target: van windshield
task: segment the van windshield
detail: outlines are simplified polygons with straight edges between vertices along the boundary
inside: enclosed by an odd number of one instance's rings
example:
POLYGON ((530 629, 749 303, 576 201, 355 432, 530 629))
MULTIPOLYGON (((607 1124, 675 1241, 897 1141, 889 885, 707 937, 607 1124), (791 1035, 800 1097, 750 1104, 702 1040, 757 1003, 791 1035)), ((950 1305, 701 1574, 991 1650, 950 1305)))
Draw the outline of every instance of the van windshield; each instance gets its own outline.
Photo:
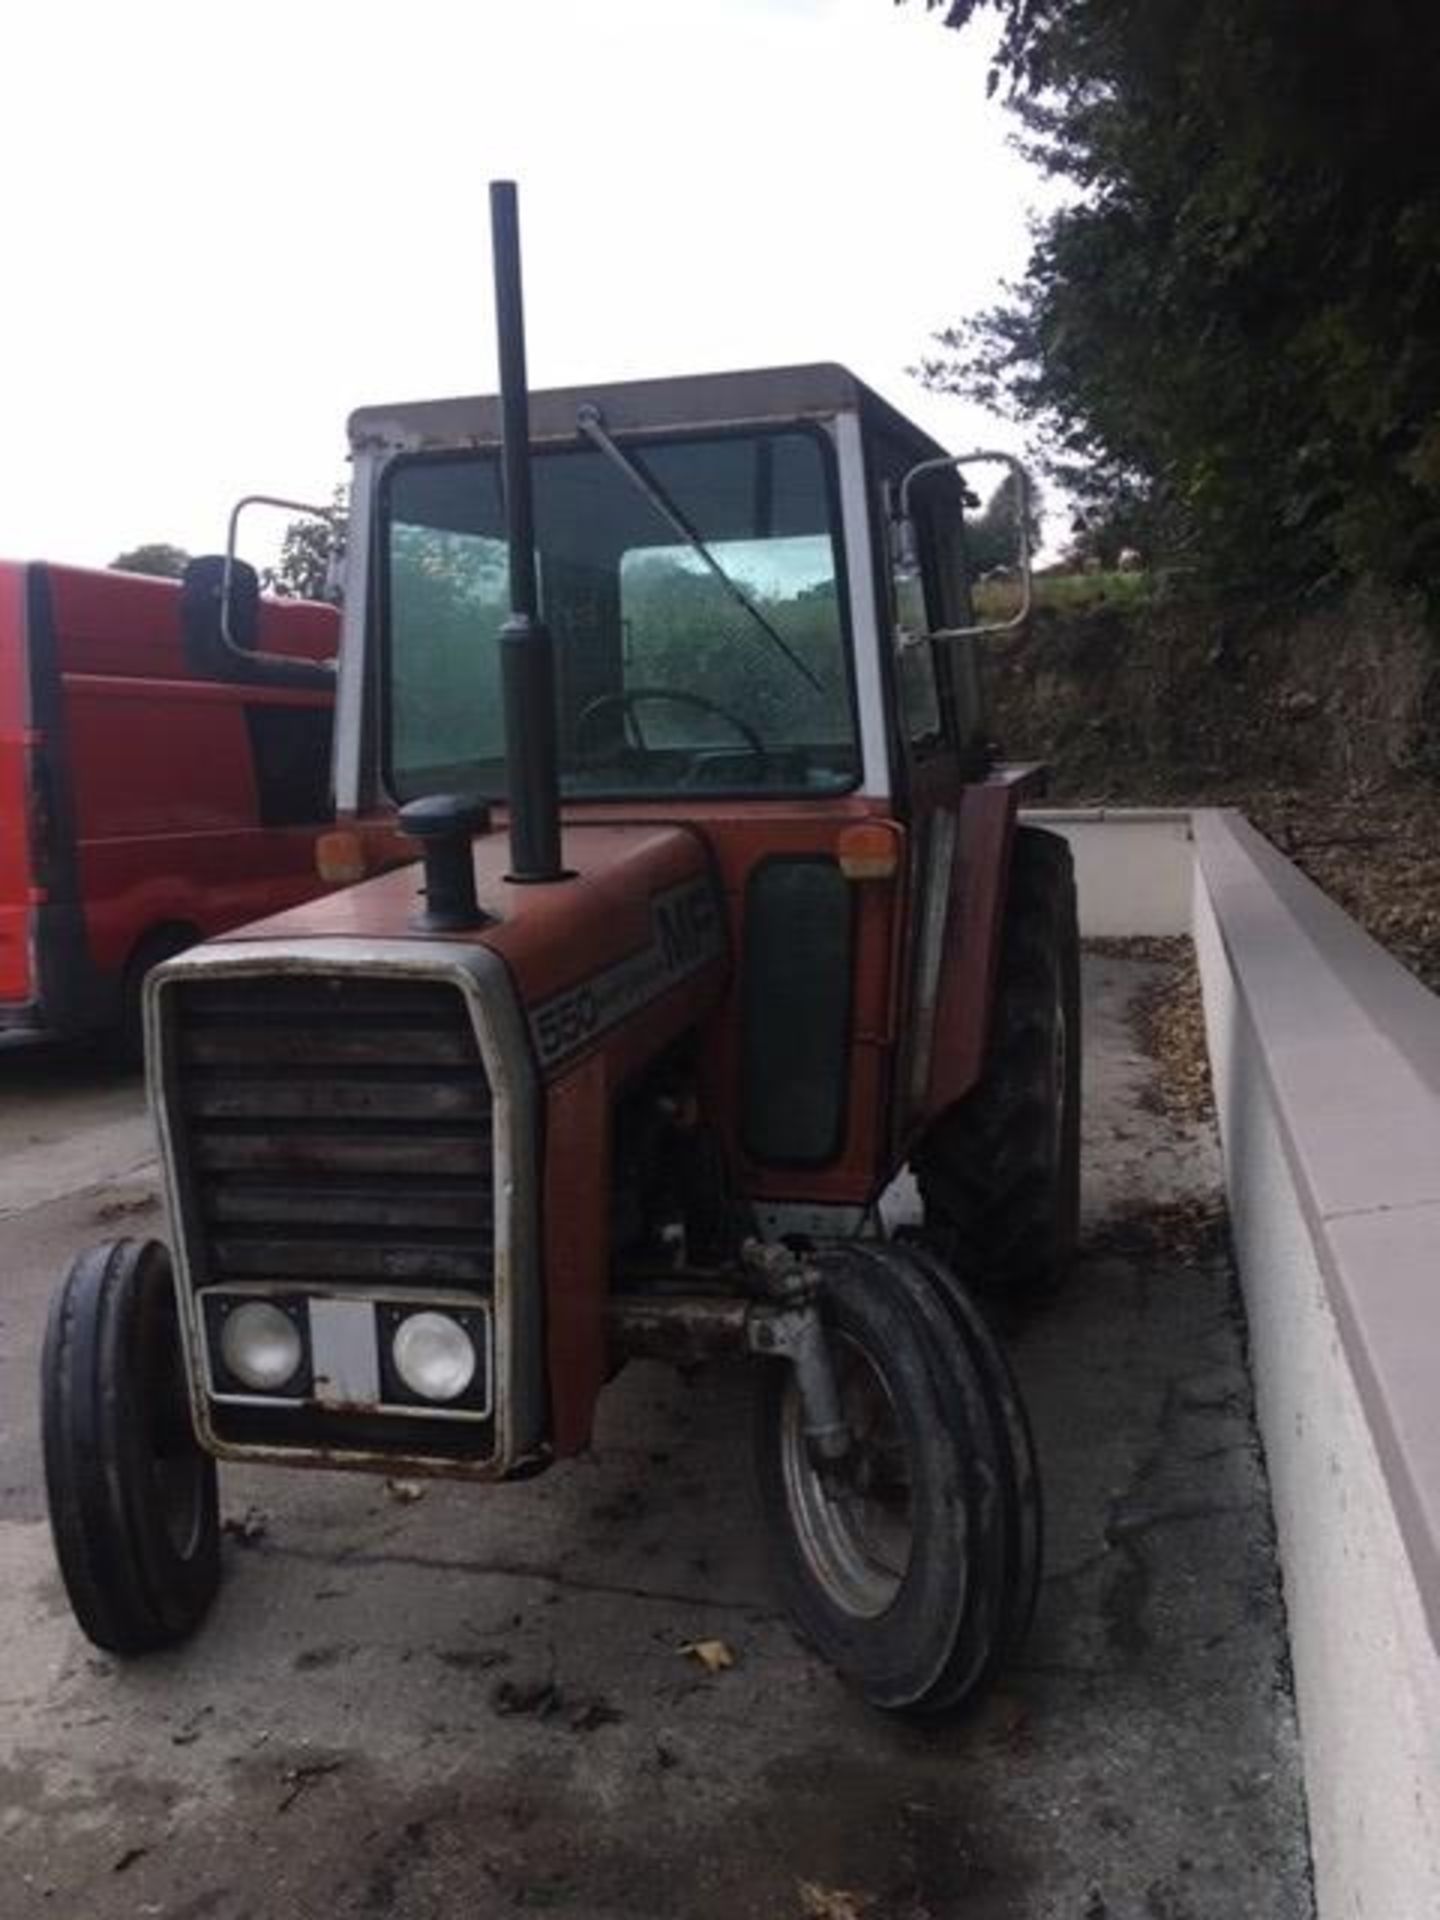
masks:
MULTIPOLYGON (((623 442, 626 468, 585 444, 535 454, 533 476, 540 602, 555 642, 562 793, 573 798, 688 792, 829 794, 852 788, 859 776, 837 525, 827 443, 815 430, 796 429, 623 442)), ((389 469, 382 501, 387 774, 397 801, 451 788, 503 799, 506 781, 497 634, 509 608, 499 457, 488 453, 406 457, 389 469)))

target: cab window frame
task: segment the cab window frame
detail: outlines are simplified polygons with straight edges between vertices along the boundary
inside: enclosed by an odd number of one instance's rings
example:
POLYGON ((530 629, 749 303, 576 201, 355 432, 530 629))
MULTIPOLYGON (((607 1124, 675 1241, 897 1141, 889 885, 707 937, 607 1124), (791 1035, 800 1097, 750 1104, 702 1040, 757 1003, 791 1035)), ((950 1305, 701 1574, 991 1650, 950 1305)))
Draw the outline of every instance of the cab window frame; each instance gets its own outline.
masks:
MULTIPOLYGON (((962 751, 950 650, 928 636, 915 644, 929 659, 939 723, 933 733, 914 733, 905 693, 903 657, 897 640, 898 604, 895 561, 890 545, 889 532, 903 477, 920 455, 878 435, 874 455, 881 536, 884 621, 882 640, 892 662, 896 728, 900 747, 907 763, 917 768, 927 767, 947 756, 956 757, 962 751)), ((944 610, 936 543, 928 514, 916 517, 917 552, 922 596, 927 625, 932 632, 941 622, 944 610)))
MULTIPOLYGON (((844 671, 853 765, 849 779, 821 792, 807 785, 721 786, 589 789, 581 793, 566 792, 562 768, 560 800, 562 807, 685 801, 839 800, 864 789, 864 741, 856 666, 856 626, 852 604, 853 574, 844 518, 837 445, 827 421, 777 418, 729 424, 669 427, 616 434, 617 445, 642 456, 651 447, 801 436, 818 448, 828 532, 836 562, 838 640, 844 671)), ((394 677, 391 564, 392 494, 397 477, 412 468, 491 462, 499 473, 500 445, 492 441, 481 446, 435 448, 403 452, 386 461, 377 478, 372 548, 374 586, 371 611, 375 626, 377 768, 382 789, 393 806, 403 802, 395 784, 393 707, 394 677)), ((532 461, 538 465, 548 454, 592 451, 578 431, 573 437, 532 441, 532 461)), ((468 789, 502 806, 508 798, 508 752, 499 792, 490 792, 478 777, 468 789)), ((542 612, 545 599, 544 557, 537 552, 537 570, 542 612)), ((616 586, 619 591, 621 553, 616 555, 616 586)))

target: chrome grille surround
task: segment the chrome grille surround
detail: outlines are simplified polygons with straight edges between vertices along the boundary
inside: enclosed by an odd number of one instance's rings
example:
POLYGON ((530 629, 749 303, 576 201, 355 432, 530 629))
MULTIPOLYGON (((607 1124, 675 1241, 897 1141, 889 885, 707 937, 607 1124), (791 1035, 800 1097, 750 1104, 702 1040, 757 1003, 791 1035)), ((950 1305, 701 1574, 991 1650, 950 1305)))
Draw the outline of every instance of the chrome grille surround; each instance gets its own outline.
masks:
POLYGON ((538 1243, 538 1088, 524 1021, 503 962, 485 947, 440 940, 245 941, 242 937, 197 947, 155 971, 146 988, 148 1090, 160 1144, 192 1407, 200 1437, 217 1456, 494 1479, 534 1455, 543 1439, 544 1372, 538 1243), (211 1391, 201 1294, 262 1291, 269 1284, 279 1293, 435 1305, 463 1297, 489 1303, 493 1338, 493 1424, 474 1452, 425 1445, 425 1419, 385 1412, 396 1437, 345 1436, 343 1419, 312 1436, 288 1434, 283 1444, 221 1432, 226 1406, 211 1391), (239 1006, 252 1041, 242 1059, 214 1038, 184 1045, 191 1003, 199 1029, 239 1006), (322 1000, 334 982, 343 1065, 303 1022, 311 990, 322 1000), (262 1128, 291 1129, 282 1153, 262 1128), (399 1059, 389 1041, 397 1022, 404 1035, 399 1059), (306 1142, 317 1181, 307 1186, 306 1142), (449 1016, 445 996, 459 993, 461 1002, 449 1016))

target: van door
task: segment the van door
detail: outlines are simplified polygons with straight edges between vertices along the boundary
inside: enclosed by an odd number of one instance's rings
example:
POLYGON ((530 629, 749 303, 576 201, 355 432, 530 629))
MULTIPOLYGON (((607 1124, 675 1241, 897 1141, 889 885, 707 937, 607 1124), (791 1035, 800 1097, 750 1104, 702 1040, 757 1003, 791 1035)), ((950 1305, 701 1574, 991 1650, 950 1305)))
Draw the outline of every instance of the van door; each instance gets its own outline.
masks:
POLYGON ((25 654, 25 569, 5 562, 0 565, 0 1010, 0 1025, 13 1025, 32 999, 30 830, 28 677, 25 654))

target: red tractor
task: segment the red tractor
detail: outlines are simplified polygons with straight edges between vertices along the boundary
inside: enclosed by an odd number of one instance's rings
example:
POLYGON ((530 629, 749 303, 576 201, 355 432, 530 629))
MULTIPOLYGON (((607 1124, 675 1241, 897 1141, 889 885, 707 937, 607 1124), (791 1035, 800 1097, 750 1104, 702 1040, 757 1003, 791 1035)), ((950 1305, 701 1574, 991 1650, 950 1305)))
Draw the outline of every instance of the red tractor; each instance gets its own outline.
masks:
POLYGON ((216 1459, 490 1482, 533 1473, 586 1448, 602 1387, 631 1354, 755 1356, 757 1477, 780 1591, 805 1637, 877 1707, 935 1714, 972 1698, 1027 1630, 1039 1574, 1039 1493, 1026 1420, 1003 1356, 970 1289, 1043 1289, 1063 1268, 1077 1227, 1079 1035, 1074 887, 1066 845, 1016 821, 1040 771, 998 763, 984 728, 956 461, 839 367, 811 366, 526 394, 513 187, 493 188, 502 394, 356 413, 348 588, 337 700, 336 797, 360 860, 369 823, 393 810, 424 856, 170 961, 148 983, 147 1045, 172 1244, 112 1242, 80 1256, 55 1302, 44 1354, 44 1452, 57 1556, 82 1629, 122 1655, 176 1642, 201 1621, 219 1580, 216 1459), (888 1238, 879 1200, 908 1163, 924 1206, 921 1232, 888 1238))

